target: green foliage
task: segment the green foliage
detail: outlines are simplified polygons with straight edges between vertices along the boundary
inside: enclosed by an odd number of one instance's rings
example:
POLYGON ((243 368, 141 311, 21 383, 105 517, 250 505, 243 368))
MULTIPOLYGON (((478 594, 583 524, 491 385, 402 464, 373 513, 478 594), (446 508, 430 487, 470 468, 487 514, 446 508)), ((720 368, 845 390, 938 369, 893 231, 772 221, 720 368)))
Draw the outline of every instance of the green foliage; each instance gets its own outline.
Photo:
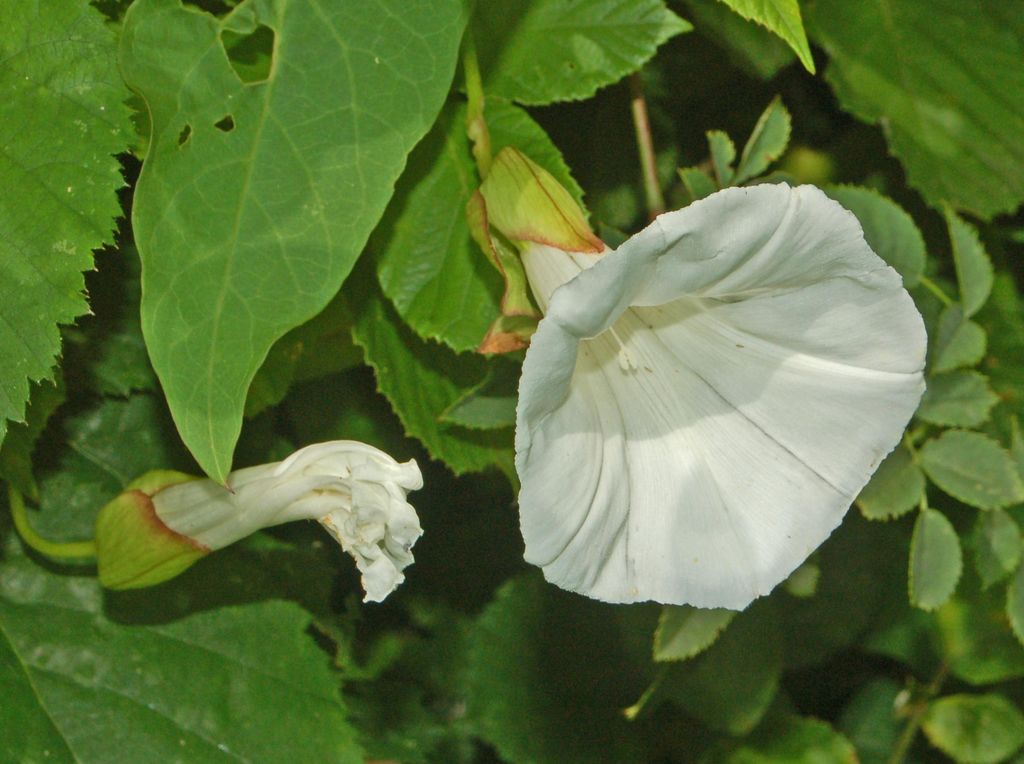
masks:
POLYGON ((924 241, 918 228, 911 217, 897 204, 874 190, 868 188, 847 185, 826 187, 827 194, 856 215, 863 228, 866 241, 879 256, 900 273, 907 288, 912 288, 917 285, 924 269, 926 253, 924 241))
POLYGON ((481 735, 508 760, 558 763, 643 761, 643 738, 627 723, 620 711, 638 691, 637 680, 641 677, 623 647, 615 609, 549 588, 536 576, 532 575, 507 581, 476 622, 469 653, 469 713, 481 735))
POLYGON ((783 68, 795 60, 794 52, 778 37, 759 25, 750 23, 734 12, 719 0, 684 0, 687 13, 698 32, 709 37, 725 49, 734 63, 739 67, 764 80, 770 79, 783 68))
POLYGON ((483 432, 441 422, 443 414, 483 381, 485 365, 481 356, 457 355, 441 347, 417 339, 403 326, 379 296, 363 308, 354 329, 354 339, 364 349, 366 361, 376 372, 379 388, 392 404, 408 434, 420 440, 434 458, 444 461, 456 474, 482 470, 507 457, 511 443, 510 433, 500 430, 483 432))
POLYGON ((14 0, 0 2, 0 14, 6 21, 0 34, 0 122, 3 126, 0 172, 5 190, 0 201, 0 344, 0 355, 6 360, 0 368, 0 443, 10 421, 22 422, 31 382, 51 379, 61 344, 57 324, 67 324, 87 311, 82 273, 92 267, 91 250, 110 240, 115 217, 120 210, 114 191, 123 184, 115 154, 128 148, 130 125, 123 103, 128 94, 120 80, 113 54, 117 42, 98 12, 84 0, 49 0, 26 6, 14 0))
POLYGON ((654 660, 659 661, 675 661, 689 659, 711 646, 736 615, 734 611, 719 609, 700 609, 689 606, 665 606, 662 611, 654 638, 654 660))
POLYGON ((964 315, 968 317, 973 316, 986 302, 991 291, 994 277, 992 265, 988 255, 985 251, 975 228, 966 222, 947 206, 945 212, 952 248, 953 259, 959 285, 964 315))
POLYGON ((797 55, 805 68, 813 74, 816 66, 811 55, 797 0, 721 0, 738 14, 767 28, 787 43, 797 55))
MULTIPOLYGON (((395 200, 379 229, 378 275, 382 288, 404 321, 422 338, 440 341, 458 352, 474 351, 499 313, 502 286, 500 274, 481 255, 478 247, 471 239, 465 206, 480 183, 473 165, 466 129, 466 108, 449 103, 432 131, 410 156, 410 166, 397 187, 395 200)), ((484 106, 494 154, 507 146, 515 146, 557 178, 582 203, 582 193, 561 156, 539 125, 522 109, 499 99, 491 99, 484 106)))
POLYGON ((916 414, 918 418, 936 425, 959 427, 976 427, 988 420, 992 408, 1000 401, 991 389, 987 378, 978 372, 961 370, 935 375, 930 379, 928 388, 916 414))
POLYGON ((770 603, 758 603, 736 617, 709 648, 692 660, 672 665, 660 688, 661 694, 713 729, 733 735, 744 735, 754 729, 768 710, 779 688, 783 659, 783 640, 776 612, 770 603))
POLYGON ((761 115, 744 147, 733 181, 736 185, 762 174, 770 165, 782 155, 788 145, 791 129, 791 117, 777 96, 761 115))
POLYGON ((133 224, 144 266, 142 316, 148 349, 182 436, 205 471, 219 481, 229 472, 249 384, 275 339, 319 312, 337 291, 383 211, 411 148, 431 126, 450 83, 464 18, 457 0, 417 11, 385 1, 323 9, 305 2, 243 3, 223 20, 182 7, 176 0, 138 0, 126 17, 120 60, 128 84, 145 99, 154 128, 134 201, 133 224), (223 31, 250 34, 260 25, 271 28, 275 40, 269 78, 261 83, 243 83, 235 73, 219 39, 223 31), (340 64, 325 68, 321 64, 336 57, 340 64))
MULTIPOLYGON (((296 603, 270 601, 228 605, 240 593, 227 582, 220 607, 204 612, 174 612, 160 606, 160 594, 150 594, 151 601, 126 599, 106 603, 97 582, 48 572, 19 554, 14 543, 8 544, 0 590, 0 642, 5 676, 26 702, 11 707, 22 719, 2 717, 5 731, 0 748, 8 761, 26 761, 47 751, 51 757, 71 750, 80 761, 111 761, 113 739, 120 759, 136 761, 184 759, 197 762, 286 758, 356 762, 363 761, 334 680, 307 630, 311 617, 296 603), (288 708, 288 725, 279 724, 280 708, 288 708)), ((250 595, 258 600, 258 581, 250 595)))
MULTIPOLYGON (((141 473, 157 468, 223 475, 231 466, 271 463, 316 440, 360 440, 420 466, 425 486, 409 495, 425 532, 403 585, 382 605, 359 603, 359 572, 315 523, 285 525, 207 556, 178 578, 140 592, 101 592, 90 560, 34 550, 18 538, 0 502, 0 761, 167 761, 638 762, 747 764, 1018 761, 1024 730, 1024 435, 1024 303, 1020 295, 1024 17, 1010 2, 790 0, 445 0, 309 3, 298 0, 46 0, 0 4, 7 26, 0 33, 0 146, 0 439, 0 480, 26 497, 28 523, 58 551, 93 536, 97 510, 141 473), (927 391, 911 424, 830 538, 781 584, 742 613, 678 606, 601 604, 551 587, 524 562, 517 517, 513 440, 522 352, 481 355, 478 346, 505 306, 502 276, 471 236, 466 207, 498 150, 511 145, 549 171, 592 216, 591 226, 614 248, 645 224, 649 212, 637 136, 652 139, 654 172, 670 210, 731 185, 816 183, 859 220, 867 243, 902 276, 929 329, 927 391), (800 12, 826 75, 818 79, 800 12), (134 221, 112 235, 115 217, 131 209, 134 221)), ((510 245, 501 264, 522 268, 510 245)))
POLYGON ((863 515, 869 519, 887 519, 897 517, 916 507, 924 495, 925 487, 925 478, 920 468, 907 448, 901 445, 888 455, 857 498, 857 503, 863 515))
POLYGON ((960 694, 943 697, 931 703, 925 713, 922 726, 930 742, 956 760, 968 764, 993 764, 1005 760, 1024 744, 1024 715, 1009 701, 999 694, 969 695, 960 694))
POLYGON ((976 569, 981 583, 986 588, 1004 579, 1018 567, 1022 552, 1021 532, 1019 526, 1007 512, 997 509, 982 513, 978 516, 971 540, 973 549, 976 569))
POLYGON ((710 756, 706 761, 726 764, 851 764, 857 761, 856 753, 849 741, 825 722, 817 719, 789 716, 765 730, 763 734, 721 757, 710 756))
POLYGON ((480 64, 486 93, 525 104, 534 105, 591 97, 597 89, 615 82, 644 64, 661 44, 675 35, 691 30, 691 26, 666 8, 663 0, 598 0, 586 3, 568 3, 563 0, 510 0, 504 3, 479 3, 472 27, 480 57, 480 64))
POLYGON ((925 444, 920 453, 922 467, 930 479, 942 490, 966 504, 984 509, 1000 508, 1024 501, 1024 488, 1020 474, 1007 451, 992 439, 979 433, 951 430, 925 444))
POLYGON ((955 589, 962 570, 962 555, 959 540, 955 530, 947 518, 937 510, 925 508, 921 511, 915 524, 910 550, 909 575, 910 599, 913 604, 925 610, 933 610, 947 601, 955 589))
POLYGON ((866 122, 883 124, 891 151, 903 162, 908 180, 932 205, 947 201, 984 218, 1012 210, 1024 199, 1024 179, 1019 170, 1024 159, 1015 126, 1024 115, 1024 72, 1019 65, 1024 18, 1011 6, 1000 3, 966 4, 953 0, 900 0, 854 3, 843 0, 818 0, 807 7, 810 36, 830 54, 826 76, 844 108, 866 122), (965 68, 960 50, 978 51, 972 66, 965 68), (955 36, 956 46, 947 45, 948 35, 955 36))

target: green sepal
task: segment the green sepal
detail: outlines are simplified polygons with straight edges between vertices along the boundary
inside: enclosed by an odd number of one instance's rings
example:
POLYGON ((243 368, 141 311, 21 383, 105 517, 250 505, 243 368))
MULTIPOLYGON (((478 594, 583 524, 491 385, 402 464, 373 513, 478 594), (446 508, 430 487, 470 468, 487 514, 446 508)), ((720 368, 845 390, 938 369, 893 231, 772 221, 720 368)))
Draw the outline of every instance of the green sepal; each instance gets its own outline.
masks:
POLYGON ((499 237, 492 235, 488 221, 487 205, 481 192, 476 190, 467 203, 466 212, 470 233, 475 241, 502 276, 505 286, 499 306, 501 314, 492 324, 476 351, 483 353, 505 353, 526 348, 541 315, 530 298, 528 281, 521 261, 516 251, 499 237))
POLYGON ((125 491, 102 508, 97 516, 95 537, 99 580, 104 587, 115 590, 154 586, 177 576, 209 552, 208 548, 166 526, 157 515, 152 500, 154 494, 169 486, 193 480, 193 476, 167 470, 157 470, 145 474, 129 484, 125 491))
POLYGON ((605 249, 603 242, 593 233, 582 210, 572 197, 552 175, 514 148, 506 146, 495 158, 489 174, 480 187, 480 193, 486 202, 488 222, 513 242, 533 242, 558 248, 564 251, 598 253, 605 249))

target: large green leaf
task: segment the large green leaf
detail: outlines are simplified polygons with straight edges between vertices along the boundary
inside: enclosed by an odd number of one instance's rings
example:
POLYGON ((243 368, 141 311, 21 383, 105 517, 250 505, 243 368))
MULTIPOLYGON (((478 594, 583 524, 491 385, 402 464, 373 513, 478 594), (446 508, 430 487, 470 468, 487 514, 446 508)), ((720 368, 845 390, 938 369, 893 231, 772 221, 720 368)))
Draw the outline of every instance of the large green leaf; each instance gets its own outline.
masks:
POLYGON ((464 20, 459 0, 411 3, 400 0, 318 3, 295 0, 245 0, 222 21, 172 0, 140 0, 126 15, 121 51, 122 70, 128 84, 145 99, 154 129, 135 195, 132 224, 143 263, 143 328, 149 350, 183 439, 210 476, 221 481, 230 469, 249 383, 274 341, 321 310, 337 291, 383 211, 411 148, 426 132, 440 108, 451 81, 464 20), (248 35, 264 27, 273 31, 273 58, 265 81, 242 82, 221 42, 222 34, 248 35))
MULTIPOLYGON (((404 320, 423 338, 437 340, 460 352, 476 349, 498 314, 503 280, 470 235, 466 213, 466 203, 479 184, 466 133, 466 107, 450 104, 422 144, 411 154, 409 168, 399 182, 394 200, 373 239, 379 251, 378 276, 383 290, 404 320)), ((494 153, 509 145, 517 148, 551 173, 580 202, 583 194, 561 156, 541 127, 523 109, 498 99, 487 100, 485 114, 494 153)))
POLYGON ((271 585, 268 579, 251 578, 250 605, 224 605, 239 594, 235 582, 251 570, 220 570, 222 578, 205 581, 206 589, 223 590, 203 607, 187 614, 175 613, 182 603, 209 592, 193 594, 181 586, 163 602, 158 591, 106 600, 95 580, 52 574, 19 554, 13 537, 0 570, 0 666, 10 661, 3 658, 5 638, 22 669, 21 698, 29 702, 11 708, 7 695, 0 716, 0 751, 11 750, 5 761, 43 761, 39 746, 50 748, 52 757, 73 750, 73 755, 51 760, 84 762, 163 761, 216 762, 285 760, 355 762, 363 760, 338 693, 338 681, 329 668, 329 661, 308 632, 311 616, 294 603, 263 599, 271 585), (25 680, 34 688, 35 699, 24 697, 25 680), (282 724, 282 709, 287 709, 287 724, 282 724))
POLYGON ((32 675, 11 643, 2 623, 0 621, 0 692, 5 700, 0 715, 0 759, 13 762, 74 761, 73 754, 49 715, 33 683, 32 675))
POLYGON ((986 218, 996 213, 1014 210, 1024 198, 1024 146, 1019 139, 1024 122, 1024 18, 1013 3, 953 0, 819 0, 807 6, 810 36, 828 51, 831 60, 826 75, 844 107, 866 122, 883 124, 892 151, 905 165, 909 184, 919 189, 932 205, 946 201, 986 218))
POLYGON ((945 492, 965 503, 984 509, 1001 508, 1024 500, 1024 484, 1009 453, 997 442, 980 433, 952 430, 926 443, 920 452, 921 465, 929 478, 945 492))
POLYGON ((644 673, 624 651, 614 606, 598 603, 554 589, 534 575, 517 577, 507 582, 477 620, 472 637, 469 658, 469 716, 482 738, 496 747, 504 760, 540 764, 595 764, 645 761, 643 726, 628 723, 621 712, 643 687, 644 673))
POLYGON ((510 464, 511 435, 509 430, 472 430, 440 422, 443 413, 481 382, 486 371, 483 357, 466 354, 458 355, 440 345, 417 339, 400 321, 380 295, 371 298, 362 308, 353 332, 354 339, 364 350, 367 363, 374 368, 380 390, 389 400, 408 434, 420 440, 434 458, 444 461, 456 474, 482 470, 497 463, 510 464))
POLYGON ((814 73, 815 67, 802 21, 798 0, 721 0, 738 14, 765 27, 777 35, 789 45, 809 72, 814 73))
POLYGON ((536 105, 591 97, 599 88, 617 81, 642 66, 665 40, 693 28, 666 8, 663 0, 595 0, 583 3, 566 0, 503 0, 503 2, 477 2, 473 22, 486 93, 526 104, 536 105))
POLYGON ((947 696, 930 703, 923 717, 922 728, 930 741, 956 761, 974 764, 995 764, 1006 759, 1024 744, 1024 715, 1004 696, 992 693, 983 695, 960 694, 947 696))
POLYGON ((92 267, 91 250, 110 240, 114 218, 121 212, 115 190, 124 184, 115 154, 127 149, 131 127, 123 102, 128 95, 117 72, 115 39, 100 15, 86 0, 43 0, 27 4, 18 0, 0 0, 0 62, 0 172, 4 189, 0 197, 0 405, 0 442, 6 432, 7 420, 22 421, 31 381, 49 380, 61 345, 57 324, 68 323, 87 311, 82 272, 92 267))

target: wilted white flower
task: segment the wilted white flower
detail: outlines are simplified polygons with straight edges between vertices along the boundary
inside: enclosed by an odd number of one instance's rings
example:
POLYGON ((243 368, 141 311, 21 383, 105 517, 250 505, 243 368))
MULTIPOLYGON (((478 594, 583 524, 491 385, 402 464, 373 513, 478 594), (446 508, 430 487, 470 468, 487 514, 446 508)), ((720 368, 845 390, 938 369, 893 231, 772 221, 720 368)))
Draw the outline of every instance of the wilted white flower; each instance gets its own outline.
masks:
POLYGON ((208 479, 160 480, 161 472, 145 486, 127 493, 103 509, 96 529, 101 580, 111 589, 157 583, 149 574, 152 564, 137 564, 140 543, 148 556, 162 554, 160 565, 172 574, 159 576, 160 581, 178 573, 208 551, 220 549, 260 529, 296 520, 318 520, 356 561, 368 601, 382 601, 404 578, 402 570, 414 560, 410 549, 422 533, 415 510, 406 500, 407 492, 422 487, 422 477, 414 460, 401 464, 379 449, 353 441, 335 441, 307 446, 281 462, 242 469, 229 474, 226 487, 208 479), (148 517, 146 539, 138 536, 140 516, 148 517))
MULTIPOLYGON (((870 250, 855 217, 812 186, 763 185, 723 190, 684 209, 663 215, 612 253, 583 254, 552 245, 549 236, 515 235, 535 297, 545 312, 525 358, 517 412, 516 465, 521 480, 520 513, 527 558, 559 586, 610 602, 645 601, 740 609, 781 582, 830 534, 885 455, 896 445, 921 396, 926 339, 922 320, 898 275, 870 250)), ((500 155, 481 191, 491 207, 488 183, 502 184, 500 155)))

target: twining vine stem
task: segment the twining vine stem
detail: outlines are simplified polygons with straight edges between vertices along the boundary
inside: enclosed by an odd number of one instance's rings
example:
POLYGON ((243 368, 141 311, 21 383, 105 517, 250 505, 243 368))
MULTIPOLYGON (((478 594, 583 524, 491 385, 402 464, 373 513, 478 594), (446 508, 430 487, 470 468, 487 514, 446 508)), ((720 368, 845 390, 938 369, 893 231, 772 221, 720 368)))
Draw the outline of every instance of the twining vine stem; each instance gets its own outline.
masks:
POLYGON ((912 710, 905 727, 893 747, 886 764, 902 764, 921 726, 926 711, 932 698, 939 693, 944 682, 948 671, 948 666, 943 662, 929 684, 924 687, 917 700, 913 701, 912 710))
POLYGON ((34 530, 28 520, 26 509, 21 493, 12 487, 8 485, 8 495, 11 512, 15 527, 25 544, 37 552, 48 558, 60 561, 83 561, 87 562, 96 557, 96 546, 93 540, 69 542, 56 542, 45 539, 34 530))
POLYGON ((658 178, 652 137, 646 101, 639 72, 630 75, 631 109, 640 157, 647 210, 650 220, 665 211, 665 201, 658 178))

